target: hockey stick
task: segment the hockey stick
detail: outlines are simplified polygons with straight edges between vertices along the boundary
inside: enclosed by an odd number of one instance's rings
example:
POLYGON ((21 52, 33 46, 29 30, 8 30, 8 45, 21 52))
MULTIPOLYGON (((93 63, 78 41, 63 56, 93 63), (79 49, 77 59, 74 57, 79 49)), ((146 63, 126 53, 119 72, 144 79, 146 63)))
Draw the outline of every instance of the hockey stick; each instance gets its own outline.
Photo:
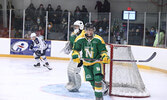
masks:
MULTIPOLYGON (((123 60, 115 59, 111 59, 111 61, 125 62, 148 62, 152 60, 156 55, 158 53, 154 52, 148 59, 144 60, 123 60)), ((102 61, 102 59, 89 59, 85 58, 84 60, 91 61, 95 61, 99 60, 102 61)))

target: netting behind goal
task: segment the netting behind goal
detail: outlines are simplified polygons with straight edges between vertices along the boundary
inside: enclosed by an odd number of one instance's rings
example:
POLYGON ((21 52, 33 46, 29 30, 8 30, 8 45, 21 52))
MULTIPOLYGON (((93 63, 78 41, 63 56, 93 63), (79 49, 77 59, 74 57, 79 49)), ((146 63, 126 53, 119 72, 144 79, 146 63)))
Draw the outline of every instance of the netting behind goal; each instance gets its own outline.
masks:
MULTIPOLYGON (((139 72, 137 65, 135 62, 119 62, 114 61, 109 64, 106 64, 104 68, 105 79, 109 84, 110 89, 109 90, 109 95, 121 96, 126 97, 149 97, 149 94, 146 89, 142 79, 139 72)), ((132 53, 131 48, 130 46, 112 45, 107 45, 108 53, 109 54, 111 59, 129 60, 134 60, 133 54, 132 53)))

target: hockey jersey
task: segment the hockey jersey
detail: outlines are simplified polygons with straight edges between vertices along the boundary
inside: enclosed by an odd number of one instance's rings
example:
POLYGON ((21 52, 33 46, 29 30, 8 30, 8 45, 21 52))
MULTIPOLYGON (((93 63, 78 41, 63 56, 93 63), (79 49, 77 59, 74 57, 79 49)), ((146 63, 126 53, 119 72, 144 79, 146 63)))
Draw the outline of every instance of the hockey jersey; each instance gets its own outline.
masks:
POLYGON ((48 46, 47 45, 45 41, 39 37, 35 37, 37 38, 34 40, 32 40, 33 44, 33 50, 35 51, 40 50, 41 51, 46 50, 48 46))

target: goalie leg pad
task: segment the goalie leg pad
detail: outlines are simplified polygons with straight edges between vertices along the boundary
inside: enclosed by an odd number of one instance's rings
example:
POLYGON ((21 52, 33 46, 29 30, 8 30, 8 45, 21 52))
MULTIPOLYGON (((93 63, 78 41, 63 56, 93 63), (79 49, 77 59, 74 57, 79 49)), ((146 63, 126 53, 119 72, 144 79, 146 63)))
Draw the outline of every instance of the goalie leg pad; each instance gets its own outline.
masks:
POLYGON ((70 59, 70 64, 69 62, 67 73, 68 71, 68 77, 69 81, 66 86, 67 89, 71 92, 73 92, 78 91, 78 90, 81 86, 81 77, 79 73, 80 73, 81 68, 76 67, 78 66, 78 64, 74 62, 71 60, 70 59))

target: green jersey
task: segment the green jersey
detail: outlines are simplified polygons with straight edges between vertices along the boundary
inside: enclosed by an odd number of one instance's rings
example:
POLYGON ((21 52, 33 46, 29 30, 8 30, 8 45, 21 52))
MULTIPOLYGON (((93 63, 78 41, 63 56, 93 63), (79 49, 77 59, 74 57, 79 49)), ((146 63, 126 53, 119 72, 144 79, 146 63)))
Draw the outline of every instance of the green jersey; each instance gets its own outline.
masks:
POLYGON ((90 60, 93 59, 99 59, 101 58, 101 54, 104 53, 108 52, 107 51, 104 40, 100 36, 95 34, 93 38, 90 40, 89 40, 84 36, 86 35, 78 36, 75 40, 74 46, 73 48, 73 52, 77 51, 76 52, 82 51, 82 56, 83 60, 85 57, 87 60, 84 60, 86 62, 91 64, 89 65, 93 65, 90 63, 94 63, 96 61, 90 60), (87 59, 91 59, 89 60, 87 59))
POLYGON ((85 33, 85 31, 83 29, 82 32, 78 35, 73 32, 70 37, 70 39, 69 37, 70 43, 72 46, 73 47, 74 42, 77 36, 82 35, 86 34, 85 33))

